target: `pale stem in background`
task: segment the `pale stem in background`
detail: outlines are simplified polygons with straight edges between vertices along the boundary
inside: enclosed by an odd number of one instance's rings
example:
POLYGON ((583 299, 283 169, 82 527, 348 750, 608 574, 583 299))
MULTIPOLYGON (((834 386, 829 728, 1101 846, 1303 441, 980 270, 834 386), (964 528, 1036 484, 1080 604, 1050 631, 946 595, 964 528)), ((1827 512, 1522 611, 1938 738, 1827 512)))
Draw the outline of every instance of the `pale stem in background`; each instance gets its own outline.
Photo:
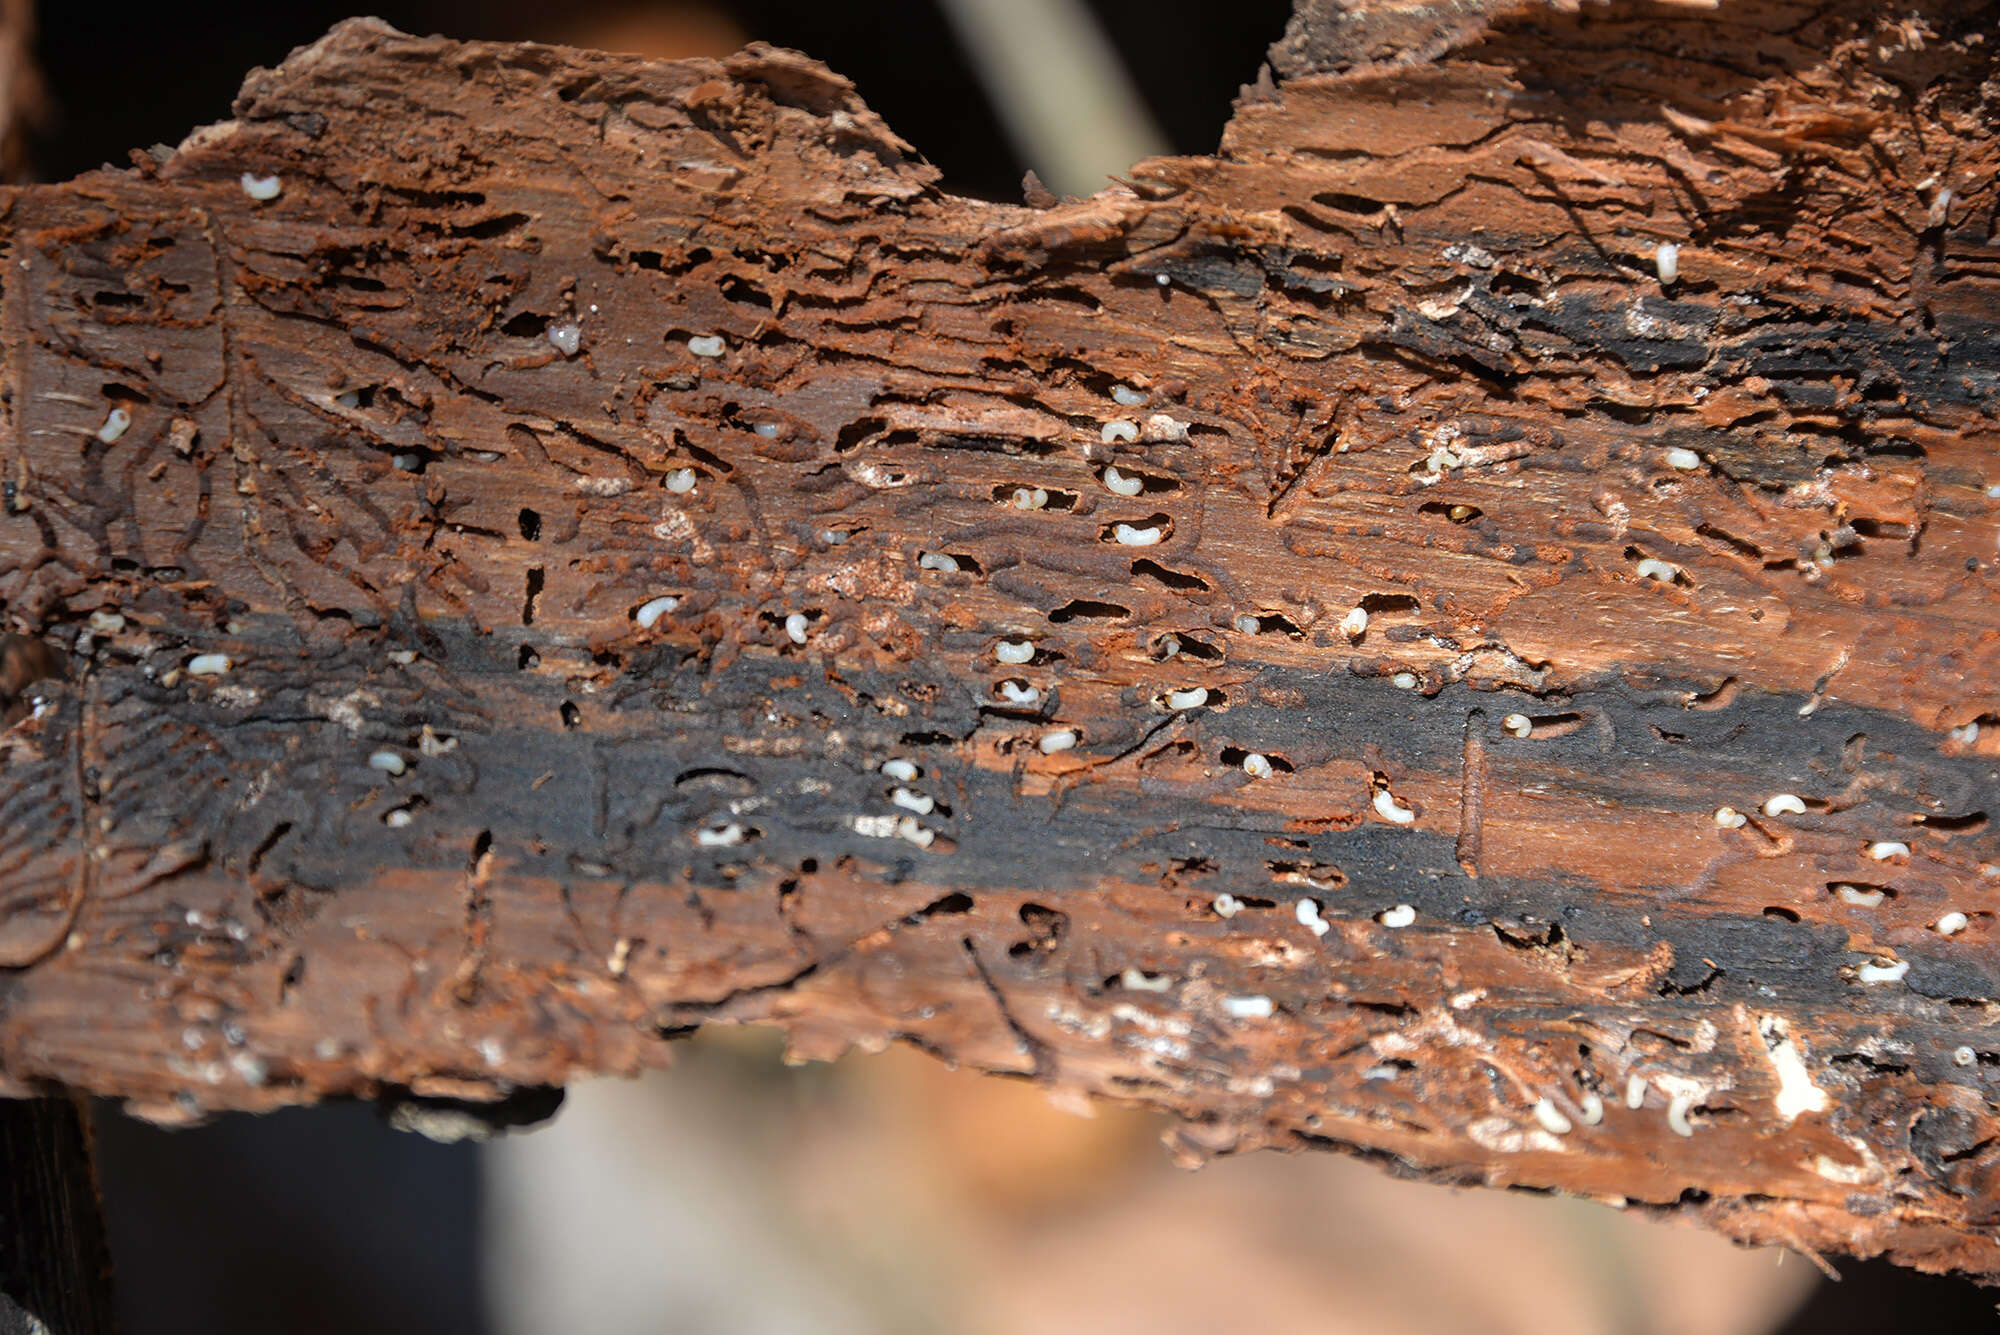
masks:
POLYGON ((1053 192, 1086 197, 1102 188, 1111 173, 1125 174, 1136 161, 1167 152, 1167 145, 1115 49, 1080 0, 941 0, 941 5, 1000 114, 1013 144, 1053 192))

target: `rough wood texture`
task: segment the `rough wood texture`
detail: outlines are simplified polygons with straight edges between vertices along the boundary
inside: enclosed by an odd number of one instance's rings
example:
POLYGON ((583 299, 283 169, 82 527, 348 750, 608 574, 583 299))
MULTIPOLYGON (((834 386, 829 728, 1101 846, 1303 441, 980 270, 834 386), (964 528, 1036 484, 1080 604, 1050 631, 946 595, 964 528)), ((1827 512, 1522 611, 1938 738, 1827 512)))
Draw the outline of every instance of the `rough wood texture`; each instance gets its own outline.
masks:
POLYGON ((716 1020, 782 1023, 802 1057, 905 1039, 958 1062, 1177 1111, 1186 1153, 1329 1145, 1438 1181, 1532 1186, 1690 1214, 1734 1236, 2000 1278, 2000 969, 1995 926, 2000 347, 1992 6, 1742 3, 1721 9, 1489 6, 1439 29, 1426 6, 1308 5, 1210 158, 1140 163, 1126 188, 1040 210, 954 200, 834 74, 781 50, 665 66, 565 50, 418 40, 356 22, 247 83, 234 119, 137 168, 8 197, 0 593, 8 626, 62 651, 0 743, 0 1070, 12 1091, 84 1087, 166 1119, 400 1088, 470 1098, 663 1060, 663 1036, 716 1020))

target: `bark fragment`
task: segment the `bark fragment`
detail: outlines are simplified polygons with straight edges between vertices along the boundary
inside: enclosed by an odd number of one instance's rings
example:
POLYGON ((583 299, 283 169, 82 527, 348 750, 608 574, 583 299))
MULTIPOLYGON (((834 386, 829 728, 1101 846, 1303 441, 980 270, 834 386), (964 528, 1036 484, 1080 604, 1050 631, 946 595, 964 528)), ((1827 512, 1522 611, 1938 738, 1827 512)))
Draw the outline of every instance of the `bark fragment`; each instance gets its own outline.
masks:
POLYGON ((68 1084, 171 1118, 398 1089, 468 1099, 664 1060, 663 1036, 717 1020, 783 1023, 803 1057, 902 1038, 979 1067, 1178 1111, 1185 1152, 1332 1145, 1435 1180, 1533 1186, 1688 1213, 1735 1236, 1995 1276, 1996 793, 2000 375, 1991 7, 1746 4, 1722 9, 1486 7, 1425 36, 1414 7, 1308 5, 1212 159, 1153 160, 1091 200, 1021 209, 954 199, 835 74, 776 49, 667 65, 550 48, 420 40, 357 21, 247 82, 234 121, 197 132, 168 158, 7 197, 0 589, 7 627, 67 655, 0 739, 0 1080, 14 1093, 68 1084))

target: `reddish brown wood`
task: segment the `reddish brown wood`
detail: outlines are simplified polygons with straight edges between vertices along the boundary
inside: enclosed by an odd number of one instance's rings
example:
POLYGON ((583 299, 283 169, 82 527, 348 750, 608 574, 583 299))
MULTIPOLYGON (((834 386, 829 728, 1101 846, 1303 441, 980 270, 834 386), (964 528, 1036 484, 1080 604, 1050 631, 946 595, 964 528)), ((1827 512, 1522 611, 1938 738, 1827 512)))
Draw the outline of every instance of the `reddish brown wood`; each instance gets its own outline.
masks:
POLYGON ((1484 6, 1437 28, 1429 5, 1306 6, 1211 158, 1151 161, 1096 198, 1038 209, 955 200, 835 74, 787 51, 658 66, 586 52, 415 39, 357 22, 248 81, 235 116, 157 160, 7 196, 0 590, 6 626, 58 653, 0 738, 0 1079, 16 1094, 69 1085, 168 1119, 389 1091, 477 1098, 665 1060, 663 1038, 709 1022, 781 1023, 802 1058, 904 1039, 973 1066, 1176 1111, 1184 1153, 1326 1145, 1439 1181, 1532 1186, 1693 1216, 1736 1237, 1995 1276, 1996 892, 1999 383, 1992 6, 1744 3, 1722 8, 1484 6))

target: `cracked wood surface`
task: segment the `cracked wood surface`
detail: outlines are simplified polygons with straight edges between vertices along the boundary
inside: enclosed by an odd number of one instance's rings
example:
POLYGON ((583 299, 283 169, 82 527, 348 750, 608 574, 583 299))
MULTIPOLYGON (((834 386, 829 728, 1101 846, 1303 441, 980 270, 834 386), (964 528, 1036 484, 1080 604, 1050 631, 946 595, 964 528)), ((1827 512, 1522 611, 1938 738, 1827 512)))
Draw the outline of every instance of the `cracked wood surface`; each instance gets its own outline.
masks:
POLYGON ((162 1120, 402 1089, 472 1098, 664 1061, 671 1035, 710 1022, 777 1022, 804 1058, 902 1039, 968 1065, 1175 1111, 1185 1154, 1324 1145, 1437 1181, 1530 1186, 1689 1215, 1736 1237, 2000 1277, 2000 955, 1995 955, 2000 343, 1992 6, 1745 3, 1714 10, 1486 5, 1441 26, 1426 6, 1306 4, 1210 158, 1148 161, 1098 197, 1035 209, 955 199, 837 75, 787 51, 663 65, 563 49, 421 40, 358 21, 247 81, 233 119, 124 170, 6 195, 0 477, 0 705, 0 1088, 101 1092, 162 1120))

